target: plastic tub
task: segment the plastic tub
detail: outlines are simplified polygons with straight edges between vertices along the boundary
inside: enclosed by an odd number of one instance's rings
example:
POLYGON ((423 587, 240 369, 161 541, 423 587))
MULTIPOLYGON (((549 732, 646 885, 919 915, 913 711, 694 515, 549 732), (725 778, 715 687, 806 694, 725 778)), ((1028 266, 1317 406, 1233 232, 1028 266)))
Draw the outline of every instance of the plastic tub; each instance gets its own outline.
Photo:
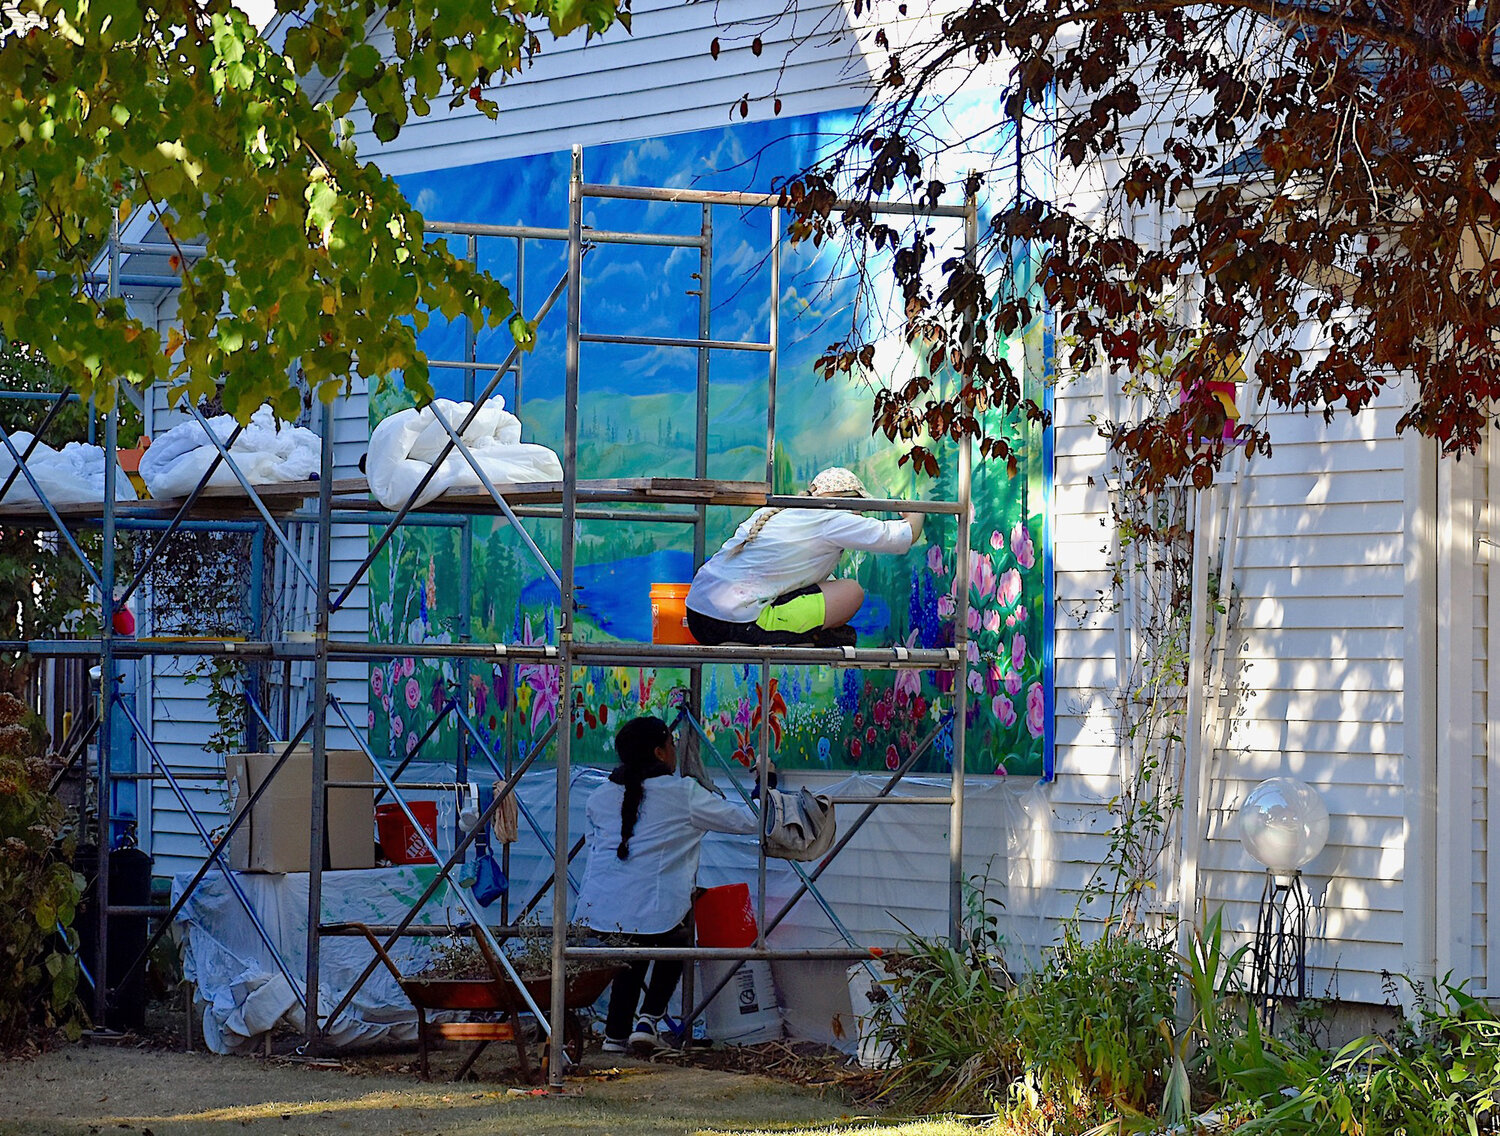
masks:
POLYGON ((653 583, 650 589, 650 596, 652 620, 652 642, 659 644, 696 644, 696 640, 687 626, 685 600, 691 585, 679 583, 653 583))
POLYGON ((705 889, 694 902, 694 911, 698 945, 707 947, 739 948, 753 946, 757 931, 748 884, 742 882, 705 889))
MULTIPOLYGON (((392 864, 433 864, 434 860, 399 805, 392 803, 375 806, 376 825, 383 854, 392 864)), ((407 804, 433 844, 437 845, 437 804, 433 801, 414 801, 407 804)))

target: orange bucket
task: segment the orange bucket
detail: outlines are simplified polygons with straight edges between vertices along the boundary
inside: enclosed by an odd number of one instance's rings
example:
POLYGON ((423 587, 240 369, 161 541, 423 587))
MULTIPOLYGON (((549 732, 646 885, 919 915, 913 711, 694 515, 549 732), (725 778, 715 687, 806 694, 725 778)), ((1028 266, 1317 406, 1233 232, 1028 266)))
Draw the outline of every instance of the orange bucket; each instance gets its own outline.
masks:
POLYGON ((691 585, 679 583, 653 583, 650 589, 650 597, 652 621, 652 642, 659 644, 696 644, 696 640, 687 626, 685 600, 691 585))
POLYGON ((704 889, 693 903, 698 946, 738 948, 753 946, 757 930, 747 882, 704 889))

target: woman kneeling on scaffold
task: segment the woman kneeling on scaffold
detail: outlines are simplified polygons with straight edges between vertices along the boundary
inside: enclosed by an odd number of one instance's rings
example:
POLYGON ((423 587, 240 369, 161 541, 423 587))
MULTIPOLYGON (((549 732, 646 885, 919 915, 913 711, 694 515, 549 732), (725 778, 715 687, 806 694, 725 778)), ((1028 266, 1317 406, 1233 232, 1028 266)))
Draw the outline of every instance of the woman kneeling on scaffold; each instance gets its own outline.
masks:
MULTIPOLYGON (((762 508, 745 521, 717 553, 698 570, 686 599, 687 625, 700 644, 853 646, 856 633, 848 625, 863 604, 864 590, 854 579, 830 579, 844 550, 855 549, 878 553, 905 553, 919 537, 923 526, 923 513, 903 513, 898 521, 882 521, 853 511, 798 508, 762 508)), ((809 485, 808 495, 820 497, 870 497, 860 479, 848 469, 833 467, 820 472, 809 485)))

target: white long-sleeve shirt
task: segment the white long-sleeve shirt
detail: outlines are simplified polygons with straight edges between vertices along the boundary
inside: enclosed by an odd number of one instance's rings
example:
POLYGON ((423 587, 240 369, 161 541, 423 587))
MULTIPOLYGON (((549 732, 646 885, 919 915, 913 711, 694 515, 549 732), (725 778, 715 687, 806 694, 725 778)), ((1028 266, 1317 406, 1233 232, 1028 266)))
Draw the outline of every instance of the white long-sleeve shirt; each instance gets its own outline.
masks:
POLYGON ((596 931, 655 935, 673 929, 688 913, 697 872, 701 840, 706 831, 748 834, 758 831, 758 818, 748 807, 719 798, 693 780, 669 775, 647 779, 636 825, 629 843, 628 860, 618 859, 624 786, 608 781, 590 796, 586 808, 588 854, 575 918, 596 931))
POLYGON ((788 508, 772 517, 749 545, 744 540, 763 510, 756 512, 739 527, 734 536, 697 572, 685 602, 688 609, 731 623, 750 623, 778 596, 828 579, 846 548, 881 553, 904 553, 913 545, 912 527, 904 520, 884 521, 851 512, 788 508))

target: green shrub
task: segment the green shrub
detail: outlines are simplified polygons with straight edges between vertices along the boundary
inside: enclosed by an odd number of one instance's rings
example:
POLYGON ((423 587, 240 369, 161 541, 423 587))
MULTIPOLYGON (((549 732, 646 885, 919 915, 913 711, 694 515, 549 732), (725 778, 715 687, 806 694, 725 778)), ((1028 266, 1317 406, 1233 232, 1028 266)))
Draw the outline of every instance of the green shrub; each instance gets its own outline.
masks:
POLYGON ((79 971, 71 949, 77 945, 70 929, 79 898, 80 882, 56 847, 64 825, 63 806, 46 791, 54 768, 30 751, 27 728, 17 724, 19 703, 10 695, 0 695, 0 718, 10 722, 0 728, 0 900, 0 910, 5 913, 0 939, 0 1048, 10 1048, 41 1032, 60 1026, 75 1034, 78 1028, 76 994, 79 971))
POLYGON ((1172 1055, 1170 1039, 1178 970, 1170 947, 1137 927, 1128 932, 1113 925, 1093 941, 1085 941, 1076 925, 1068 927, 1044 967, 1026 977, 1009 1003, 1005 1022, 1017 1045, 1023 1075, 1012 1090, 1011 1111, 1033 1119, 1040 1114, 1058 1132, 1073 1131, 1119 1114, 1140 1115, 1157 1104, 1172 1055))

